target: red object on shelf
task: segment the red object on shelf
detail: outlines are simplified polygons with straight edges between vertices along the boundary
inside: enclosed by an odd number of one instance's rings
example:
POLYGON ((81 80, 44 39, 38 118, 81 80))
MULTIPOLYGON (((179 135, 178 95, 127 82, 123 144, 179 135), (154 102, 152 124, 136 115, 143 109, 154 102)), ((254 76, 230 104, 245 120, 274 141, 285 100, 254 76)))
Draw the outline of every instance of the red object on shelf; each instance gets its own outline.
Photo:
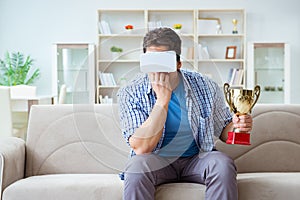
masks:
POLYGON ((133 25, 127 25, 126 24, 125 29, 133 29, 133 25))
POLYGON ((246 145, 250 145, 250 135, 249 133, 233 132, 228 132, 228 137, 226 141, 227 144, 235 144, 246 145))

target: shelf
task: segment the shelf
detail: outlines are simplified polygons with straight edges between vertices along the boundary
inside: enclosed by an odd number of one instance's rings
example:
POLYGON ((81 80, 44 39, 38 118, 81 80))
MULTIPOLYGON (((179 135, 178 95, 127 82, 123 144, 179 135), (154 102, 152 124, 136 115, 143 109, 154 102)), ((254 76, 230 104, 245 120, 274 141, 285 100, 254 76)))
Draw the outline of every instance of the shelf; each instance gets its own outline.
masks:
POLYGON ((269 70, 283 71, 285 69, 283 68, 255 68, 255 71, 266 70, 270 71, 269 70))
POLYGON ((198 60, 198 62, 226 62, 230 63, 235 62, 244 62, 244 59, 209 59, 205 60, 198 60))
POLYGON ((90 91, 86 90, 77 90, 79 91, 75 90, 72 90, 68 91, 67 89, 66 93, 68 94, 81 93, 87 93, 90 91))
POLYGON ((86 69, 78 68, 73 69, 69 68, 65 68, 67 69, 58 69, 57 71, 63 72, 66 71, 85 71, 85 72, 89 70, 85 68, 86 69))
POLYGON ((101 89, 113 89, 121 87, 119 85, 113 86, 107 86, 99 85, 98 88, 101 89))
POLYGON ((126 38, 131 37, 144 37, 144 34, 138 34, 130 33, 132 34, 125 33, 122 33, 118 34, 100 34, 97 36, 101 37, 105 37, 103 38, 108 37, 106 38, 115 37, 128 37, 126 38))
POLYGON ((244 34, 198 34, 198 37, 244 37, 244 34))
POLYGON ((244 11, 244 9, 200 9, 197 11, 208 13, 212 12, 213 13, 217 12, 218 13, 234 13, 232 12, 243 13, 244 11))
POLYGON ((275 93, 273 94, 278 93, 283 93, 285 91, 277 91, 279 90, 275 91, 277 90, 273 91, 267 90, 263 90, 263 92, 268 93, 273 93, 271 94, 275 93))
POLYGON ((120 59, 117 59, 113 60, 98 60, 98 63, 109 63, 113 62, 120 63, 126 63, 135 62, 139 62, 139 60, 120 60, 122 59, 118 60, 120 59))
POLYGON ((185 62, 192 63, 195 61, 192 59, 184 59, 186 60, 181 60, 181 62, 185 62))
MULTIPOLYGON (((183 64, 183 69, 187 69, 199 72, 203 74, 208 74, 218 84, 222 86, 227 79, 231 69, 236 68, 247 70, 245 65, 246 45, 246 15, 244 9, 161 9, 157 10, 153 9, 144 9, 128 10, 124 9, 108 10, 102 9, 98 10, 97 25, 103 20, 107 22, 110 26, 110 32, 101 31, 97 33, 98 40, 97 65, 97 71, 113 73, 115 80, 119 80, 124 76, 127 80, 131 80, 140 72, 139 65, 139 58, 142 51, 143 38, 148 31, 158 27, 173 27, 174 24, 182 24, 182 29, 177 33, 181 39, 182 43, 181 61, 183 64), (215 26, 212 26, 212 30, 208 32, 201 31, 198 26, 198 18, 218 18, 221 24, 222 31, 221 34, 216 34, 215 26), (225 59, 227 46, 237 46, 235 59, 225 59), (126 54, 115 57, 111 54, 110 49, 113 45, 123 49, 126 54), (232 19, 238 19, 237 30, 239 34, 232 34, 233 26, 232 19), (133 33, 125 33, 124 25, 131 24, 134 26, 133 33), (211 59, 200 60, 197 58, 206 58, 206 51, 211 59)), ((112 96, 111 92, 119 86, 104 86, 98 85, 101 83, 97 77, 97 95, 107 95, 112 96)))
MULTIPOLYGON (((244 88, 244 86, 239 84, 240 85, 233 85, 235 84, 229 86, 232 88, 244 88)), ((224 87, 224 84, 222 85, 218 85, 221 89, 222 91, 224 87)))
POLYGON ((194 34, 178 33, 180 34, 177 34, 181 37, 194 37, 194 34))

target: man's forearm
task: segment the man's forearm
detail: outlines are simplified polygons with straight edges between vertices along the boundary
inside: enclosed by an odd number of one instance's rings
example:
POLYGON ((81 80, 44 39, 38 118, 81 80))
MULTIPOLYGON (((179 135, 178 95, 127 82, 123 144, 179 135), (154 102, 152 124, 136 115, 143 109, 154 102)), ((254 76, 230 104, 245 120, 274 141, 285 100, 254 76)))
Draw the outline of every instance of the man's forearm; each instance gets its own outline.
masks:
POLYGON ((129 142, 131 146, 134 150, 136 154, 140 154, 149 153, 156 147, 162 135, 162 133, 166 119, 167 115, 167 107, 157 102, 153 108, 147 120, 138 128, 134 134, 130 137, 129 142))
POLYGON ((220 136, 220 139, 224 142, 226 142, 228 136, 228 132, 229 132, 233 131, 234 125, 233 127, 233 122, 231 122, 228 124, 227 125, 223 130, 220 136))

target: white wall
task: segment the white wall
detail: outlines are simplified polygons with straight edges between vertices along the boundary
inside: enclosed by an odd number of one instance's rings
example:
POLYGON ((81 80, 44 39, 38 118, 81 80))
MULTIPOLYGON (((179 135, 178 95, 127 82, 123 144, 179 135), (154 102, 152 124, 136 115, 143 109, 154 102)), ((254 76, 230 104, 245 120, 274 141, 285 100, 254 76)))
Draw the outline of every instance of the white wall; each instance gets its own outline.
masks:
POLYGON ((39 94, 50 94, 52 82, 51 71, 51 44, 58 42, 97 42, 97 9, 109 8, 127 9, 135 8, 164 9, 179 9, 210 8, 245 8, 247 15, 247 41, 285 41, 291 43, 291 57, 292 73, 291 77, 292 85, 292 103, 300 103, 300 80, 297 75, 300 75, 300 43, 299 39, 300 31, 300 14, 298 10, 300 3, 298 0, 282 0, 278 2, 271 0, 225 0, 175 0, 171 1, 151 0, 110 0, 108 1, 100 0, 18 0, 0 0, 0 56, 2 59, 5 51, 19 51, 29 55, 36 60, 35 65, 41 68, 41 79, 37 82, 39 94))

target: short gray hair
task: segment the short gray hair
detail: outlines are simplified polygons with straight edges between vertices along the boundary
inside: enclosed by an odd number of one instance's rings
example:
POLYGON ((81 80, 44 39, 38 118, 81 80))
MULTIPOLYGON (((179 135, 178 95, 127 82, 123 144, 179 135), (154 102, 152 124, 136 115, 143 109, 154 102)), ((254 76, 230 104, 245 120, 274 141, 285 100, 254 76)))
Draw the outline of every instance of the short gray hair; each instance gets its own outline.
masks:
POLYGON ((173 30, 171 28, 163 27, 161 28, 157 28, 148 32, 145 36, 143 42, 143 49, 144 53, 146 52, 146 48, 152 46, 167 46, 169 51, 175 51, 178 56, 180 56, 181 52, 181 40, 177 33, 173 30))

